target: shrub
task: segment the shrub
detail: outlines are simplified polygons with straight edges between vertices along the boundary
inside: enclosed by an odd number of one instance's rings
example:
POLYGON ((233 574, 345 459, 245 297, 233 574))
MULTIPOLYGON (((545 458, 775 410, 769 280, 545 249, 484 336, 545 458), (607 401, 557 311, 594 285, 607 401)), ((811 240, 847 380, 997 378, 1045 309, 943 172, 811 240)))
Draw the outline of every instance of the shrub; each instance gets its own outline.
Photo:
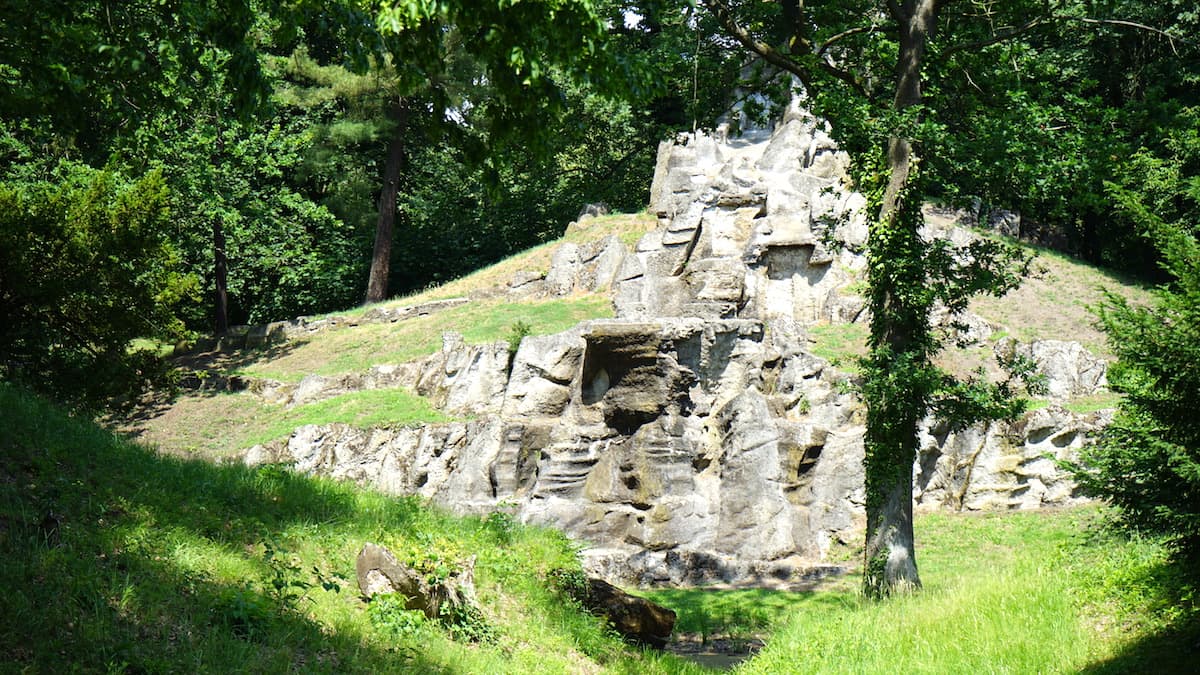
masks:
POLYGON ((1178 547, 1189 553, 1200 553, 1200 419, 1195 412, 1200 405, 1200 244, 1185 228, 1161 222, 1126 195, 1123 205, 1140 216, 1163 256, 1163 267, 1174 279, 1157 290, 1153 306, 1135 306, 1113 293, 1097 314, 1120 361, 1110 372, 1110 384, 1126 397, 1113 424, 1106 429, 1099 441, 1086 450, 1075 475, 1086 493, 1108 499, 1119 508, 1125 523, 1135 528, 1168 535, 1178 547))
POLYGON ((161 177, 154 172, 134 181, 113 172, 64 161, 44 171, 0 174, 0 326, 0 378, 17 381, 66 403, 99 409, 129 402, 147 383, 161 374, 155 349, 134 349, 135 338, 174 340, 183 330, 172 309, 191 289, 190 280, 176 272, 176 255, 165 234, 168 228, 167 192, 161 177))

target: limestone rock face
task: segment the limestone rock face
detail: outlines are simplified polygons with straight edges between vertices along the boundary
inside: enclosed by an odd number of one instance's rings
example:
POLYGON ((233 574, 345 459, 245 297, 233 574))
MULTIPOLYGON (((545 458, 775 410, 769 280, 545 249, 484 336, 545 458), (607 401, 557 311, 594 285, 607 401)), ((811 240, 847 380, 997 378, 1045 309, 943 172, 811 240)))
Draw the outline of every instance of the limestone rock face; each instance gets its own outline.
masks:
POLYGON ((863 302, 847 290, 863 267, 862 256, 856 253, 866 241, 865 198, 844 187, 848 157, 836 148, 822 124, 810 116, 795 111, 765 144, 723 145, 701 133, 686 135, 682 144, 662 146, 652 205, 666 226, 644 237, 617 275, 614 298, 618 316, 633 319, 663 317, 736 318, 788 318, 810 323, 821 320, 852 321, 861 317, 863 302))
MULTIPOLYGON (((682 584, 755 580, 782 582, 812 579, 839 569, 826 561, 837 544, 858 540, 865 511, 862 465, 865 411, 854 393, 854 378, 808 351, 808 328, 813 324, 864 321, 865 300, 853 291, 864 270, 865 199, 845 187, 846 156, 834 146, 822 122, 793 110, 766 143, 725 142, 698 133, 661 146, 651 199, 661 225, 629 250, 614 236, 586 245, 564 244, 555 252, 548 273, 512 279, 506 292, 515 298, 608 290, 614 301, 616 319, 587 321, 559 334, 526 337, 511 358, 506 344, 466 345, 458 334, 446 334, 441 351, 425 359, 348 378, 314 379, 293 387, 263 385, 263 391, 292 403, 316 399, 354 384, 409 387, 467 421, 408 428, 361 430, 342 425, 302 427, 286 441, 250 449, 246 463, 289 462, 301 471, 348 479, 396 493, 418 494, 458 513, 481 513, 506 505, 524 522, 554 526, 585 543, 585 563, 592 573, 617 583, 682 584)), ((914 473, 917 503, 923 508, 988 509, 1070 504, 1080 499, 1053 460, 1067 459, 1108 420, 1105 415, 1075 415, 1053 404, 1014 423, 950 430, 935 420, 926 421, 914 473)), ((1053 396, 1092 393, 1104 383, 1103 364, 1074 343, 1002 343, 1004 349, 1029 356, 1047 374, 1053 396)), ((946 331, 965 327, 964 342, 985 343, 995 328, 978 316, 932 316, 946 331)), ((927 232, 966 247, 975 235, 946 227, 927 232)))
POLYGON ((1083 415, 1070 412, 1056 405, 1028 412, 1013 424, 978 425, 958 432, 949 431, 932 420, 927 421, 922 437, 922 450, 914 470, 915 497, 917 504, 925 507, 961 510, 1022 509, 1076 504, 1085 500, 1076 494, 1074 484, 1055 462, 1074 459, 1087 438, 1099 432, 1111 419, 1111 411, 1083 415))
POLYGON ((1093 394, 1107 386, 1107 364, 1087 351, 1081 344, 1072 341, 1040 340, 1025 345, 1010 338, 1006 338, 998 343, 995 348, 998 353, 1016 354, 1032 360, 1036 365, 1039 373, 1045 376, 1049 396, 1054 399, 1062 399, 1093 394))

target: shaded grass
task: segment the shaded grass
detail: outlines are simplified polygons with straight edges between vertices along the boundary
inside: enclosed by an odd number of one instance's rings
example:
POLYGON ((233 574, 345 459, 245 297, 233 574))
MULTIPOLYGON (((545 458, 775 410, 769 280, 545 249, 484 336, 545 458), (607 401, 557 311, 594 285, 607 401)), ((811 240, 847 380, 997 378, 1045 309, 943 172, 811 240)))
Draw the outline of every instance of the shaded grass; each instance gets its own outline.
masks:
POLYGON ((704 643, 712 639, 746 639, 766 636, 771 629, 806 603, 817 606, 824 602, 840 602, 836 593, 821 594, 760 589, 721 590, 704 588, 681 588, 677 589, 654 589, 641 592, 644 596, 672 609, 677 612, 676 633, 697 634, 704 643))
POLYGON ((693 667, 672 658, 632 650, 613 638, 601 624, 547 588, 543 576, 553 567, 579 568, 573 546, 560 534, 491 519, 450 517, 411 498, 395 498, 328 481, 303 478, 276 467, 217 466, 155 455, 7 386, 0 386, 0 413, 9 422, 0 437, 0 576, 7 590, 0 598, 0 651, 7 669, 36 671, 173 672, 691 672, 693 667), (477 556, 476 583, 494 641, 474 644, 456 641, 436 623, 398 632, 371 620, 354 582, 354 558, 364 541, 384 542, 404 556, 477 556), (335 582, 339 591, 323 589, 321 580, 335 582), (280 593, 279 578, 295 595, 280 593))

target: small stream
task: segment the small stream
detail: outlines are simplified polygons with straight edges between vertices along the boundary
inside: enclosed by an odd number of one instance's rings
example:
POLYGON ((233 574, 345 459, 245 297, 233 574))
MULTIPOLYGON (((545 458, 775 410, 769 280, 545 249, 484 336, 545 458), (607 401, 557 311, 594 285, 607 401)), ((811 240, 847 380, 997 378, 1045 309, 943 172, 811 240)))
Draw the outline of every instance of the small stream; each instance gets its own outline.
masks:
POLYGON ((698 634, 684 634, 678 636, 666 646, 666 651, 699 664, 707 668, 719 670, 730 670, 754 655, 765 643, 759 639, 718 639, 703 641, 698 634))

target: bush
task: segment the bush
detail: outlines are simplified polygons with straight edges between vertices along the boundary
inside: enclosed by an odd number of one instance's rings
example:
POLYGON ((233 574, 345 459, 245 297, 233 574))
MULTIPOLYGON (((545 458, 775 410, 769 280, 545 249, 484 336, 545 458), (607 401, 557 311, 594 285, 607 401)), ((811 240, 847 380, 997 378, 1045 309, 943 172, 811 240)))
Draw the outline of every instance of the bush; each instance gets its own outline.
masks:
POLYGON ((165 235, 169 221, 166 187, 157 172, 135 180, 116 173, 63 161, 52 167, 0 175, 0 338, 0 378, 17 381, 64 402, 98 409, 129 401, 161 372, 153 340, 174 340, 183 329, 171 310, 190 291, 189 280, 176 272, 176 256, 165 235), (134 349, 137 338, 150 338, 148 348, 134 349))

